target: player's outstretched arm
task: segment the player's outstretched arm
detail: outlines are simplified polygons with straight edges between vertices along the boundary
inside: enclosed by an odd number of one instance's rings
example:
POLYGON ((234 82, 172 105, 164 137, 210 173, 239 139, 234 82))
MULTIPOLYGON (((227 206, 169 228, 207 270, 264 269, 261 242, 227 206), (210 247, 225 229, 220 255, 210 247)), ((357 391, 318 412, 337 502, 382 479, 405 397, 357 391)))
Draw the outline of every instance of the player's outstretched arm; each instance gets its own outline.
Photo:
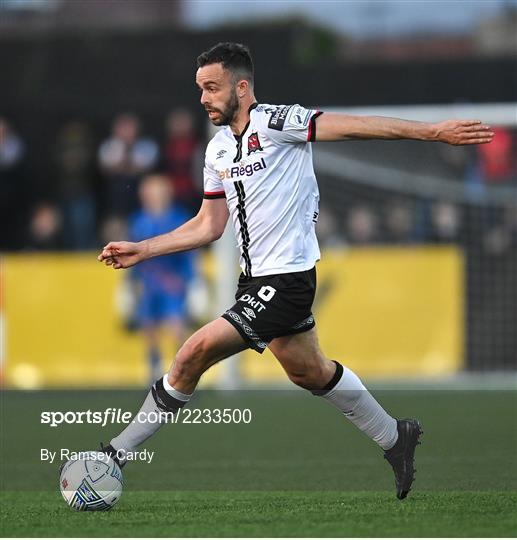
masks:
POLYGON ((209 200, 205 198, 197 215, 178 228, 168 233, 138 242, 130 242, 124 241, 108 243, 98 256, 98 260, 116 269, 128 268, 144 260, 157 256, 194 249, 210 243, 219 238, 223 233, 229 216, 225 198, 209 200))
POLYGON ((334 113, 326 113, 316 118, 316 141, 334 141, 358 139, 406 139, 441 142, 456 145, 485 144, 492 141, 494 134, 489 127, 478 120, 448 120, 437 123, 433 123, 410 121, 386 117, 370 116, 357 116, 334 113))

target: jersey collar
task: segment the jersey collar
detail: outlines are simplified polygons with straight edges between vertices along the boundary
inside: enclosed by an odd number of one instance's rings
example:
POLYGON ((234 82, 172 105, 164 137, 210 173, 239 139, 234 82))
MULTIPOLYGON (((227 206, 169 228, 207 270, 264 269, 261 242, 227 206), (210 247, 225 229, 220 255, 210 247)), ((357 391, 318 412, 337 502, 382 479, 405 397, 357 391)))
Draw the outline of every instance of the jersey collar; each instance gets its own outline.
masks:
MULTIPOLYGON (((233 134, 234 138, 239 142, 243 140, 241 139, 248 129, 251 121, 251 118, 247 123, 242 131, 239 135, 235 134, 233 134)), ((255 102, 249 107, 248 112, 249 113, 258 106, 258 102, 255 102)))

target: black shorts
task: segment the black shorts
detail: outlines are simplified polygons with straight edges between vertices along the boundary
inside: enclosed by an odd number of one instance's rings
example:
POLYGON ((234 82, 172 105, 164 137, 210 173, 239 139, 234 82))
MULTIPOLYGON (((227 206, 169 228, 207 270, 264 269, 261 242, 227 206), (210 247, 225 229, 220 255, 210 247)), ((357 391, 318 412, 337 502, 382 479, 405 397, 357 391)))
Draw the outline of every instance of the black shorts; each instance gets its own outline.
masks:
POLYGON ((307 271, 248 278, 241 274, 236 295, 236 303, 228 310, 222 316, 236 328, 249 346, 260 353, 264 351, 270 341, 277 337, 304 332, 314 327, 315 323, 311 310, 316 288, 316 270, 313 268, 307 271))

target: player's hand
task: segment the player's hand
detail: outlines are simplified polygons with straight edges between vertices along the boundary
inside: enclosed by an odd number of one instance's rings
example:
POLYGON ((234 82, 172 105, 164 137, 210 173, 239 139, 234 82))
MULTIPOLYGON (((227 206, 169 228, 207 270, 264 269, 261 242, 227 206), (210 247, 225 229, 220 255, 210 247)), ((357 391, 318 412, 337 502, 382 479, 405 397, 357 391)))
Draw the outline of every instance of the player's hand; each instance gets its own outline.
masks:
POLYGON ((107 266, 111 266, 115 269, 128 268, 138 263, 146 258, 144 244, 124 241, 118 242, 110 242, 104 247, 98 257, 99 262, 104 262, 107 266))
POLYGON ((435 132, 435 140, 453 145, 460 145, 483 144, 490 143, 494 136, 494 132, 492 132, 490 126, 484 124, 478 120, 448 120, 433 125, 435 132))

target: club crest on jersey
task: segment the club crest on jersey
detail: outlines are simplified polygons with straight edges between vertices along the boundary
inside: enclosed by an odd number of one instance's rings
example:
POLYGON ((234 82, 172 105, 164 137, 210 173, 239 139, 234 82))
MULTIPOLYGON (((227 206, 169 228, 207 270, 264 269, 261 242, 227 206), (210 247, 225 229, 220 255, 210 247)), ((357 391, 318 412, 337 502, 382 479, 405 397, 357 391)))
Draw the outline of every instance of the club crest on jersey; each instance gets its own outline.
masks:
POLYGON ((257 132, 252 132, 248 138, 248 156, 252 153, 257 151, 261 151, 263 150, 261 146, 257 132))

